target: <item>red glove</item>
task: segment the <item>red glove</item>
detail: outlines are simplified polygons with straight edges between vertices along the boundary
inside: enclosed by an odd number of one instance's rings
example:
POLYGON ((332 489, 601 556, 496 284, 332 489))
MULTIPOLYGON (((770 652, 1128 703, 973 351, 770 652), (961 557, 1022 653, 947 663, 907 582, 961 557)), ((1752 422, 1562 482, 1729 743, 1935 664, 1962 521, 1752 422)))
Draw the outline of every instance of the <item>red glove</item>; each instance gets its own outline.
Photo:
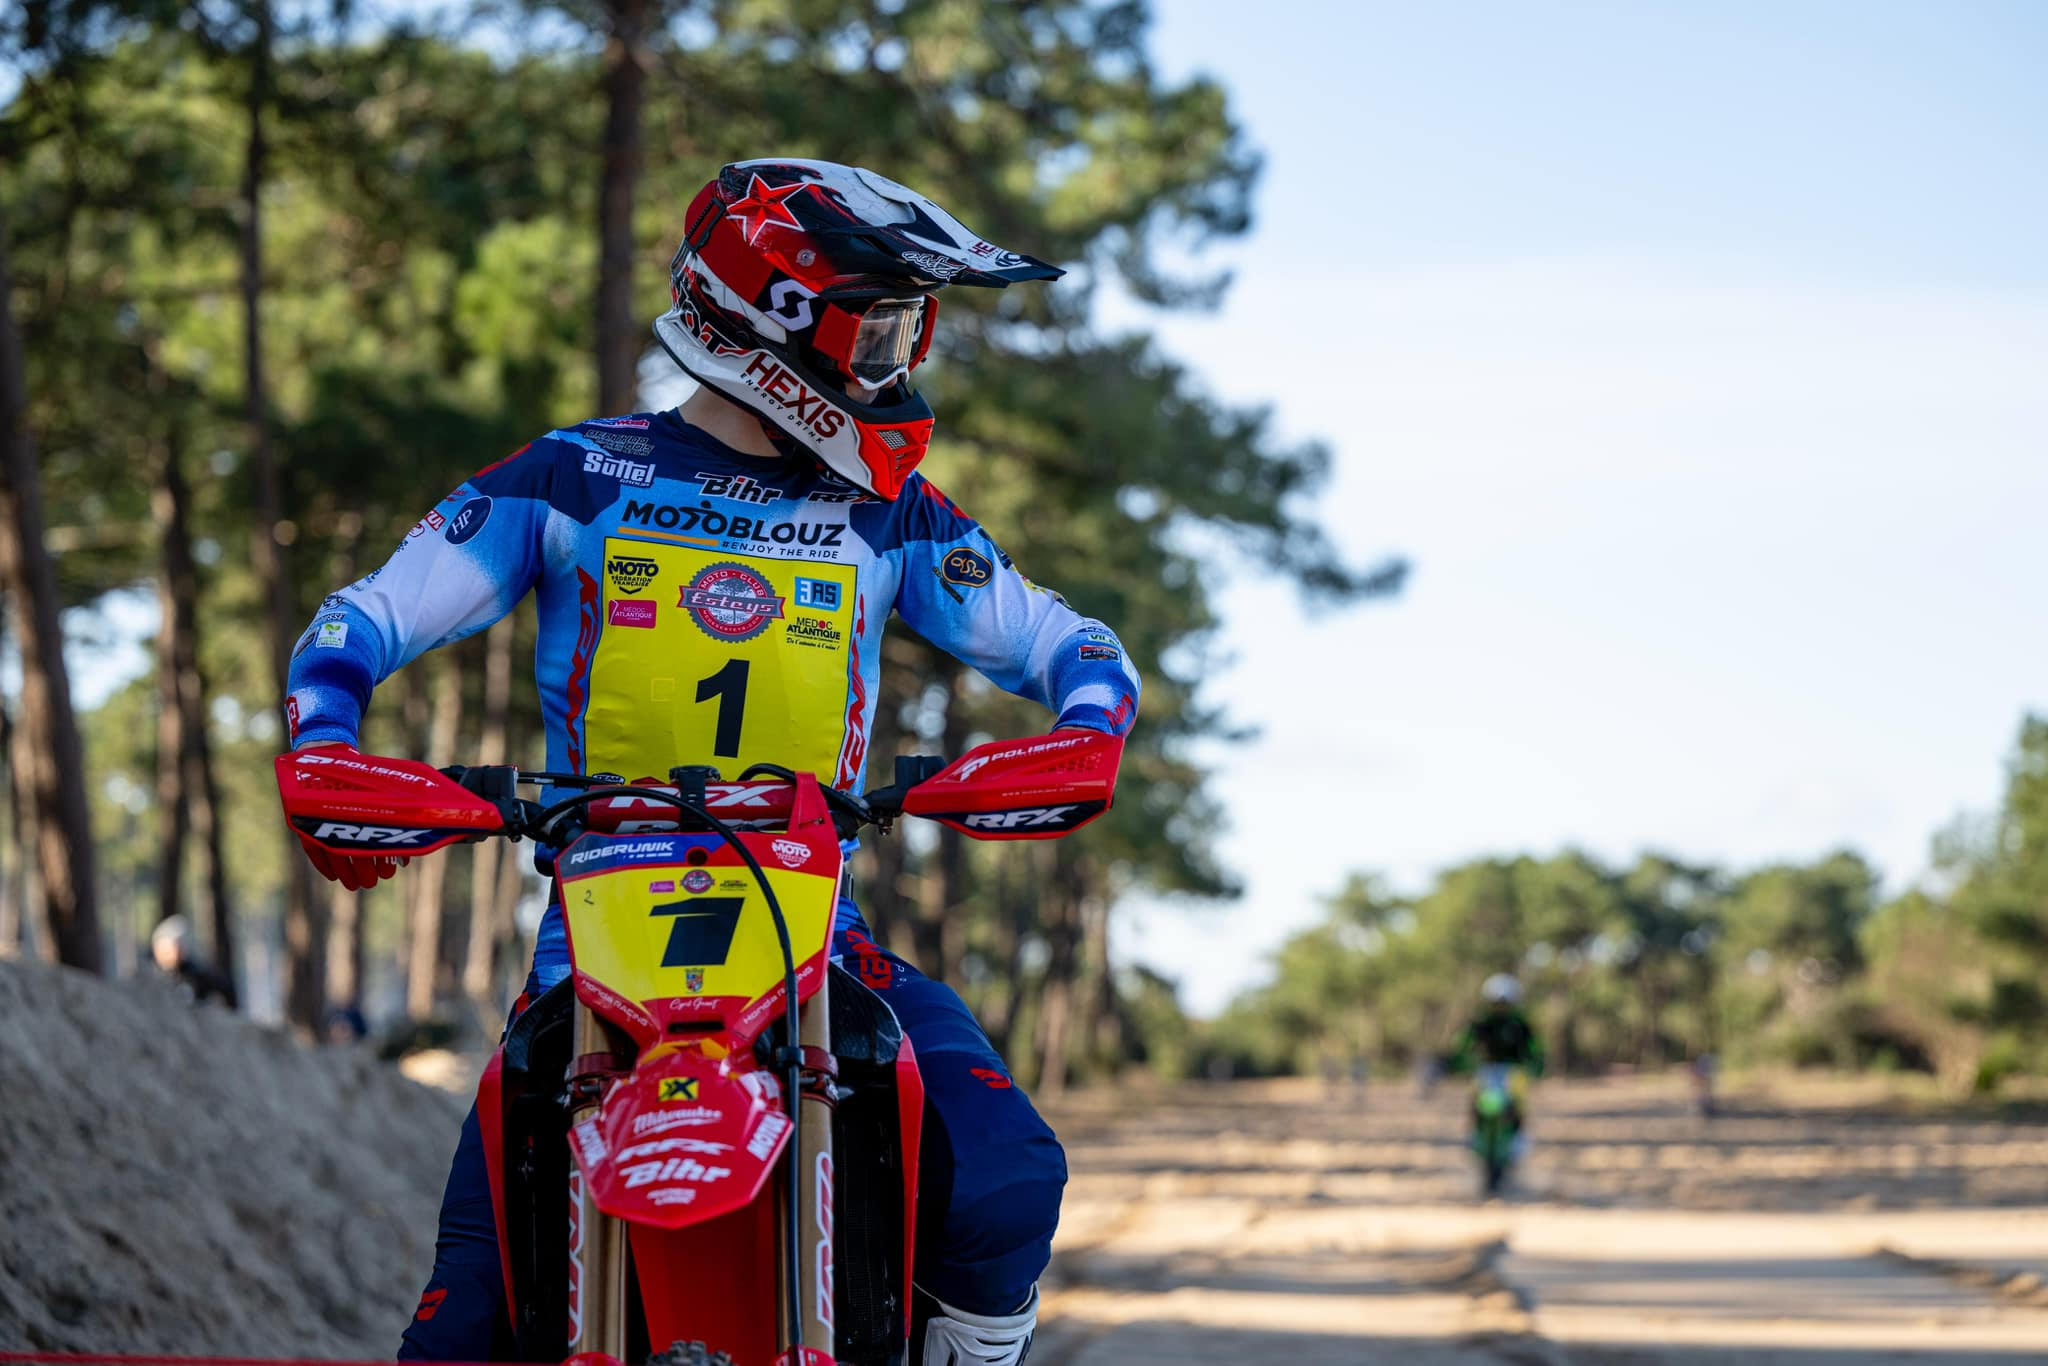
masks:
MULTIPOLYGON (((411 862, 408 857, 389 855, 352 855, 339 853, 320 846, 301 833, 299 837, 303 851, 314 869, 328 880, 338 882, 350 890, 364 890, 387 878, 395 876, 399 868, 411 862)), ((361 757, 355 746, 334 742, 305 747, 334 749, 351 756, 361 757)))
POLYGON ((387 878, 393 877, 401 866, 409 864, 410 857, 377 855, 350 855, 340 854, 317 845, 302 834, 300 838, 302 847, 309 861, 317 872, 351 890, 364 890, 387 878))

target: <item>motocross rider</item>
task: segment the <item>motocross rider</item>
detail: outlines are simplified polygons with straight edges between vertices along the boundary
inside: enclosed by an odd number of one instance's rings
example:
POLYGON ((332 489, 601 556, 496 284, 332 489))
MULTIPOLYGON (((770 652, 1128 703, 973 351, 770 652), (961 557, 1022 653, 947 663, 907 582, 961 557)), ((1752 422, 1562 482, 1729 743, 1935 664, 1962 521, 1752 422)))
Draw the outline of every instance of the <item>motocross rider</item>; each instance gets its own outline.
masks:
MULTIPOLYGON (((1466 1026, 1443 1061, 1444 1071, 1454 1074, 1474 1073, 1485 1064, 1519 1069, 1531 1079, 1542 1076, 1546 1054, 1541 1040, 1521 1008, 1522 987, 1518 979, 1507 973, 1494 973, 1481 985, 1482 1009, 1466 1026)), ((1523 1120, 1520 1098, 1510 1091, 1509 1123, 1519 1138, 1523 1120)))
MULTIPOLYGON (((699 387, 679 409, 598 419, 550 433, 466 480, 413 527, 386 565, 327 599, 296 647, 288 686, 294 745, 354 745, 371 689, 423 652, 484 630, 532 592, 540 620, 536 665, 550 769, 631 775, 683 764, 783 763, 847 790, 860 788, 877 694, 882 626, 893 608, 921 636, 1057 715, 1054 725, 1125 734, 1133 723, 1140 683, 1114 633, 1024 577, 977 523, 918 472, 935 419, 908 379, 931 345, 938 289, 1057 279, 1060 269, 985 242, 932 201, 865 168, 770 158, 728 165, 693 198, 670 270, 673 306, 653 327, 659 343, 699 387)), ((892 1006, 920 1061, 927 1093, 912 1361, 1015 1366, 1028 1349, 1066 1173, 1063 1151, 957 994, 875 943, 852 901, 841 902, 833 945, 892 1006)), ((464 1122, 441 1213, 435 1267, 399 1352, 400 1359, 484 1361, 504 1316, 504 1292, 475 1109, 464 1122)), ((544 913, 523 1004, 570 972, 561 908, 544 913)), ((323 875, 360 887, 395 872, 397 859, 339 856, 306 847, 323 875)))

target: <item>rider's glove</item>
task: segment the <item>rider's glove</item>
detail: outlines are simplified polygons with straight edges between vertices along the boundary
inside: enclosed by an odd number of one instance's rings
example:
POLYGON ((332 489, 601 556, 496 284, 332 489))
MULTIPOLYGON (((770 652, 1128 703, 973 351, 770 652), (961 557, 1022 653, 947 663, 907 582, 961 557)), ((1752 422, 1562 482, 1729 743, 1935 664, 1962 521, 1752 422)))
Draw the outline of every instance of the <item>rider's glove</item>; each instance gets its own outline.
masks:
MULTIPOLYGON (((351 890, 364 890, 387 878, 395 876, 399 868, 410 862, 408 857, 389 855, 348 855, 326 849, 300 833, 301 846, 314 869, 324 877, 351 890)), ((361 757, 354 745, 332 744, 317 747, 334 749, 350 756, 361 757)))

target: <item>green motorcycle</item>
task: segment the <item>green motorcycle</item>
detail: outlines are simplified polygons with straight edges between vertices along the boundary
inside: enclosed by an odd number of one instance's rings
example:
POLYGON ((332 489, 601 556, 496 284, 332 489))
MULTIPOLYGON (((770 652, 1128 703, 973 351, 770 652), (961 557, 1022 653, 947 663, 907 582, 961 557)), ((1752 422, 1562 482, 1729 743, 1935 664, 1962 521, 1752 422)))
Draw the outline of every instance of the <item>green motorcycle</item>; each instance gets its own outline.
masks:
POLYGON ((1485 1196, 1499 1196, 1520 1153, 1521 1107, 1516 1085, 1517 1069, 1501 1064, 1483 1064, 1477 1071, 1473 1107, 1473 1129, 1470 1144, 1482 1167, 1485 1196))

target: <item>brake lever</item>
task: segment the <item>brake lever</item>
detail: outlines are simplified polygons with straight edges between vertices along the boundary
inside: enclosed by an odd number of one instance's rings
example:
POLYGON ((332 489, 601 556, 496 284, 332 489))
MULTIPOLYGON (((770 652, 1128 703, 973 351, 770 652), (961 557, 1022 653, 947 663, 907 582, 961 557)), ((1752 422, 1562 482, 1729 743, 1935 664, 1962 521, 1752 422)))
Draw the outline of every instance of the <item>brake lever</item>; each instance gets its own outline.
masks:
POLYGON ((943 757, 928 755, 897 755, 894 761, 894 780, 889 786, 868 792, 862 799, 871 809, 873 822, 885 831, 901 813, 909 791, 944 770, 948 762, 943 757))
POLYGON ((439 771, 463 788, 491 804, 496 810, 515 840, 534 804, 518 798, 517 789, 521 774, 517 768, 503 765, 469 766, 456 765, 443 768, 439 771))

